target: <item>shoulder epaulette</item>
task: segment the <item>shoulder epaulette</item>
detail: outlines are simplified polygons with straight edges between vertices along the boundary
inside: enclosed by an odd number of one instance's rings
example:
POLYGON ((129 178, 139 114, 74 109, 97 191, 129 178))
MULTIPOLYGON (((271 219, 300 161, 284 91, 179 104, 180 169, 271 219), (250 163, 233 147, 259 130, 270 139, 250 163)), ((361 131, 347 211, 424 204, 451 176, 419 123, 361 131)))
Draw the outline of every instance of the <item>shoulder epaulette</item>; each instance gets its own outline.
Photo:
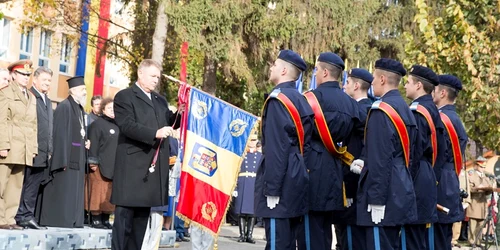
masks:
POLYGON ((419 103, 417 102, 413 102, 412 104, 411 102, 410 109, 410 110, 415 111, 417 110, 419 103))
POLYGON ((281 92, 281 91, 280 89, 276 89, 272 91, 269 96, 271 98, 277 98, 278 94, 282 93, 281 92))
POLYGON ((374 102, 371 107, 373 109, 379 109, 379 107, 382 102, 381 100, 378 100, 374 102))

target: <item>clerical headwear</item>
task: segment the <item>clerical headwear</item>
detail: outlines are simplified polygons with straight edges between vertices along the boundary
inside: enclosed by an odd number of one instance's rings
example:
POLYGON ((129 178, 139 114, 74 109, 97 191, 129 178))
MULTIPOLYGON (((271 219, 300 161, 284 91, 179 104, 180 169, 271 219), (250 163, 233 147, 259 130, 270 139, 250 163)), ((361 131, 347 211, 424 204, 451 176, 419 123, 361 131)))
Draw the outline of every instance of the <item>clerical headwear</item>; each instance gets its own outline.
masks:
POLYGON ((83 76, 76 76, 67 80, 69 87, 69 89, 73 88, 78 86, 85 85, 83 76))

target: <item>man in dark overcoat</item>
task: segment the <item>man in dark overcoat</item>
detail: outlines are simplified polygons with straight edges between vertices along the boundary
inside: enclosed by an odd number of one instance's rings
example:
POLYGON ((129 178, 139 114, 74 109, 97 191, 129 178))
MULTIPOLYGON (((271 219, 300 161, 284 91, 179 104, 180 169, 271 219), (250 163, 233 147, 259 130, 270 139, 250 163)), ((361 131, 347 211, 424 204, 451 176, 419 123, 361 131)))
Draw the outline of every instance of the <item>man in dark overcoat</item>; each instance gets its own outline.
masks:
POLYGON ((67 80, 69 87, 69 97, 60 103, 54 112, 53 137, 53 154, 51 158, 50 165, 42 183, 44 185, 41 199, 40 210, 40 224, 46 226, 70 228, 82 228, 84 219, 84 188, 85 168, 86 158, 85 151, 90 145, 86 137, 85 114, 83 107, 86 101, 86 87, 82 76, 77 76, 67 80))
POLYGON ((33 166, 25 168, 25 174, 20 204, 15 218, 18 225, 24 227, 35 229, 42 229, 35 218, 35 208, 40 185, 43 179, 43 173, 47 168, 52 152, 53 111, 51 101, 47 96, 53 73, 49 68, 43 67, 39 67, 34 73, 33 87, 30 90, 36 99, 38 146, 38 152, 37 156, 33 158, 33 166))
POLYGON ((167 99, 154 91, 159 81, 161 74, 161 65, 154 60, 146 59, 138 66, 138 80, 132 86, 117 93, 114 100, 115 121, 120 129, 115 165, 111 202, 116 205, 112 236, 112 250, 125 250, 141 249, 151 207, 168 205, 168 198, 169 152, 168 136, 172 136, 174 131, 172 127, 175 121, 180 122, 180 117, 169 111, 167 99))

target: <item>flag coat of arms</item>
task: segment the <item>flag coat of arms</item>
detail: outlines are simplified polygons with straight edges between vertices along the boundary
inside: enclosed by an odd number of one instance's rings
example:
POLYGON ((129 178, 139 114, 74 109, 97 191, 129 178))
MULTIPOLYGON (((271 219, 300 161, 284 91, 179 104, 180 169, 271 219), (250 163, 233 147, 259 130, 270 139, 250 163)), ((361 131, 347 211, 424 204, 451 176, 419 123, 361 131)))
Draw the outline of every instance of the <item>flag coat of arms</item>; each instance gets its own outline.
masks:
POLYGON ((241 163, 250 135, 257 121, 257 117, 195 88, 191 88, 189 95, 189 103, 187 107, 187 117, 185 134, 182 161, 181 184, 177 214, 182 218, 213 233, 218 234, 235 186, 241 163))

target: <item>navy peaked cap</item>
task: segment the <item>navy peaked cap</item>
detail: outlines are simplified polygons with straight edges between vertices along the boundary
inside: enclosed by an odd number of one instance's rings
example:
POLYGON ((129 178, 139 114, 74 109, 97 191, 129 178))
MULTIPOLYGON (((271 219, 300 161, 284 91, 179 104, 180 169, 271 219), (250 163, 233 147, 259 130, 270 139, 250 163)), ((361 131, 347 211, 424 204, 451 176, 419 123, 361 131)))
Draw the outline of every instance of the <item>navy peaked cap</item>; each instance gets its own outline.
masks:
POLYGON ((463 87, 461 82, 460 79, 455 76, 451 75, 439 75, 439 84, 445 85, 453 88, 457 90, 462 90, 463 87))
POLYGON ((291 50, 281 50, 278 56, 278 58, 289 63, 290 63, 296 67, 301 71, 305 71, 307 67, 307 66, 304 60, 295 52, 291 50))
POLYGON ((427 67, 419 65, 413 65, 410 70, 409 75, 412 75, 423 79, 427 81, 435 86, 439 85, 439 78, 437 74, 434 71, 427 67))
POLYGON ((324 62, 332 65, 344 70, 345 66, 344 62, 337 54, 330 52, 324 52, 320 54, 317 60, 319 62, 324 62))
POLYGON ((403 66, 400 62, 392 59, 386 58, 381 58, 375 62, 375 68, 378 69, 390 72, 397 74, 401 76, 405 76, 406 75, 406 71, 403 66))
POLYGON ((371 84, 372 80, 373 82, 373 77, 371 73, 368 70, 360 68, 354 68, 349 71, 349 76, 352 77, 360 79, 367 82, 371 84))

